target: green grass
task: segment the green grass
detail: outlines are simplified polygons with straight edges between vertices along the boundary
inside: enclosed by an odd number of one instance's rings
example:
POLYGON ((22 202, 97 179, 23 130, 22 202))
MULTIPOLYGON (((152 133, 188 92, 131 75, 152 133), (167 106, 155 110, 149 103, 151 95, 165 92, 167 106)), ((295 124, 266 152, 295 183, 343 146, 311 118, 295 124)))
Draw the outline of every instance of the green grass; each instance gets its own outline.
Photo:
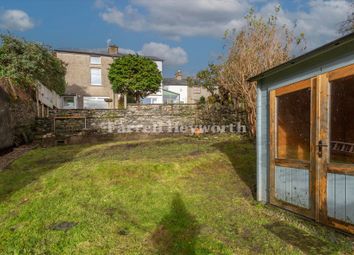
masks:
POLYGON ((200 137, 177 137, 125 142, 115 142, 96 145, 76 145, 33 150, 16 161, 7 169, 0 173, 0 254, 181 254, 185 255, 208 254, 353 254, 353 239, 279 209, 258 203, 254 201, 255 181, 255 150, 253 145, 237 136, 200 137))

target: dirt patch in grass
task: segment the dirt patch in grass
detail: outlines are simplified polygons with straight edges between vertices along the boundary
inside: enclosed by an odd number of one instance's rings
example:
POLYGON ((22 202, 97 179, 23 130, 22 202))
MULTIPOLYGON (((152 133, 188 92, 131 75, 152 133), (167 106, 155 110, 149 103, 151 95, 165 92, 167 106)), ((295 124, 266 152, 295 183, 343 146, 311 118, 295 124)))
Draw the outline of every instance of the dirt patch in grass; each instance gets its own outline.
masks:
POLYGON ((55 223, 50 226, 49 229, 54 230, 61 231, 65 231, 69 230, 77 225, 79 223, 73 222, 62 221, 62 222, 55 223))

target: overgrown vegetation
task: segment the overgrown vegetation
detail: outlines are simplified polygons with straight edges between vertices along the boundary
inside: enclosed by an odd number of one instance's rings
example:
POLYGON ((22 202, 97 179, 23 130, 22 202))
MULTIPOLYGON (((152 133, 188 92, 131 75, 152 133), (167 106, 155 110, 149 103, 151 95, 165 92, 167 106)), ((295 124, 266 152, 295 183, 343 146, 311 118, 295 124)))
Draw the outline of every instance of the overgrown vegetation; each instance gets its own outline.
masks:
POLYGON ((239 122, 244 123, 244 113, 243 109, 234 107, 231 97, 229 92, 219 85, 219 77, 221 69, 221 66, 216 64, 209 64, 207 68, 202 70, 198 72, 195 78, 190 77, 187 79, 188 83, 188 86, 200 86, 205 88, 211 94, 206 99, 203 95, 200 99, 198 104, 199 108, 199 119, 203 120, 202 123, 211 123, 209 124, 217 123, 220 125, 224 125, 235 124, 239 122))
POLYGON ((255 187, 255 150, 253 145, 237 136, 220 135, 196 138, 192 137, 175 137, 90 145, 66 146, 33 150, 15 162, 7 169, 0 173, 0 254, 159 254, 167 255, 178 254, 199 255, 216 254, 220 255, 245 254, 353 254, 353 240, 330 229, 302 219, 282 210, 256 203, 254 199, 255 187))
POLYGON ((195 79, 189 79, 189 84, 192 85, 198 84, 207 88, 212 95, 208 99, 208 108, 222 112, 226 111, 237 116, 237 121, 242 121, 247 127, 248 134, 251 138, 255 138, 256 132, 256 82, 250 83, 247 79, 284 62, 290 59, 294 46, 299 47, 301 51, 305 49, 304 33, 296 36, 290 28, 283 24, 279 24, 278 17, 280 6, 277 6, 273 15, 266 20, 262 17, 256 15, 252 8, 246 18, 246 25, 240 30, 225 31, 225 45, 228 50, 227 57, 222 59, 221 64, 209 64, 208 68, 204 69, 198 73, 195 79))
POLYGON ((12 92, 14 92, 19 89, 26 91, 33 91, 38 81, 40 82, 48 88, 56 92, 60 95, 64 93, 66 84, 65 79, 66 67, 64 63, 53 55, 53 51, 50 47, 37 43, 23 40, 10 35, 1 34, 0 37, 1 41, 0 54, 0 78, 6 81, 11 88, 12 92))
POLYGON ((162 75, 158 68, 156 63, 150 59, 142 56, 136 55, 127 55, 115 59, 113 63, 110 67, 108 76, 110 81, 112 85, 112 88, 115 93, 127 94, 135 97, 137 103, 140 103, 140 99, 145 97, 150 94, 158 92, 161 86, 162 79, 162 75))
POLYGON ((246 17, 247 25, 235 35, 235 32, 225 34, 230 43, 229 53, 225 63, 222 65, 219 80, 220 86, 229 92, 234 102, 233 104, 236 108, 242 107, 247 114, 246 123, 250 137, 255 137, 256 133, 256 82, 251 83, 247 81, 251 77, 282 63, 290 59, 294 45, 299 45, 303 40, 304 35, 296 37, 292 31, 285 25, 278 24, 278 14, 281 8, 276 6, 275 13, 267 21, 256 15, 252 9, 246 17))

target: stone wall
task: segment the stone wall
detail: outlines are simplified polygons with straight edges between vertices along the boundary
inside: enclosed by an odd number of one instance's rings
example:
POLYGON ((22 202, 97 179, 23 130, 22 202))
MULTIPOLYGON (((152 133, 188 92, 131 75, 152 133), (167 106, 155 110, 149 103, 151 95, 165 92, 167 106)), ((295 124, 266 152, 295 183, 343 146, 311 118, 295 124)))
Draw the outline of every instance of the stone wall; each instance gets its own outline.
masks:
POLYGON ((89 133, 110 134, 115 133, 144 132, 151 133, 160 131, 164 132, 183 126, 195 125, 197 116, 197 107, 194 105, 131 105, 126 109, 93 110, 89 109, 65 110, 61 109, 51 110, 49 118, 42 118, 37 120, 37 134, 53 133, 56 135, 70 135, 84 131, 89 133))
POLYGON ((14 138, 12 129, 11 125, 10 104, 10 99, 3 89, 0 86, 0 151, 7 148, 12 146, 14 138))
POLYGON ((219 126, 224 125, 226 133, 230 130, 229 125, 232 124, 234 128, 233 132, 240 128, 240 124, 236 116, 227 111, 223 112, 223 109, 216 110, 212 110, 205 106, 197 105, 181 104, 179 105, 129 105, 127 109, 82 109, 68 110, 60 109, 50 110, 49 118, 37 118, 36 131, 38 139, 42 141, 42 146, 48 146, 59 143, 76 143, 89 142, 92 140, 103 141, 105 138, 110 139, 116 137, 116 134, 120 134, 119 137, 123 137, 128 134, 143 135, 180 134, 185 134, 211 132, 218 132, 219 126), (203 131, 198 131, 198 128, 203 131))
POLYGON ((15 146, 31 142, 34 136, 36 112, 35 103, 32 101, 12 100, 6 92, 0 87, 0 150, 10 147, 15 146))
POLYGON ((35 132, 36 116, 36 105, 34 101, 16 101, 10 105, 11 119, 11 124, 13 129, 14 135, 14 142, 16 146, 29 143, 34 139, 35 132))

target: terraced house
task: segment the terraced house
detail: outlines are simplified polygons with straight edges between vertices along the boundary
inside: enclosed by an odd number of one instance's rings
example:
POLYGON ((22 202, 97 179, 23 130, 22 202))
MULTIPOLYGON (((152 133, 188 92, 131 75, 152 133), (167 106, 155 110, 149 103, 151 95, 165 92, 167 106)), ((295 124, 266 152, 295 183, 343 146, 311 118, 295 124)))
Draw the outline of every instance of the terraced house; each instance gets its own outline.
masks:
POLYGON ((211 95, 206 88, 197 85, 193 86, 188 85, 188 81, 186 77, 183 76, 182 71, 178 70, 173 78, 164 78, 163 83, 164 89, 164 93, 174 94, 175 98, 171 97, 163 96, 167 100, 163 100, 168 103, 183 103, 194 104, 200 101, 201 97, 207 98, 211 95))
MULTIPOLYGON (((119 100, 123 100, 122 96, 113 92, 108 76, 108 72, 110 64, 113 63, 114 58, 124 56, 125 54, 119 52, 119 46, 111 45, 105 50, 85 50, 63 49, 56 49, 56 56, 67 64, 67 72, 66 76, 67 86, 64 97, 62 95, 62 108, 67 109, 113 109, 118 108, 119 100)), ((143 103, 150 103, 158 104, 163 103, 162 92, 162 83, 161 86, 161 90, 157 93, 149 96, 143 100, 143 103)), ((163 69, 163 60, 155 57, 148 57, 156 63, 161 73, 163 69)))

